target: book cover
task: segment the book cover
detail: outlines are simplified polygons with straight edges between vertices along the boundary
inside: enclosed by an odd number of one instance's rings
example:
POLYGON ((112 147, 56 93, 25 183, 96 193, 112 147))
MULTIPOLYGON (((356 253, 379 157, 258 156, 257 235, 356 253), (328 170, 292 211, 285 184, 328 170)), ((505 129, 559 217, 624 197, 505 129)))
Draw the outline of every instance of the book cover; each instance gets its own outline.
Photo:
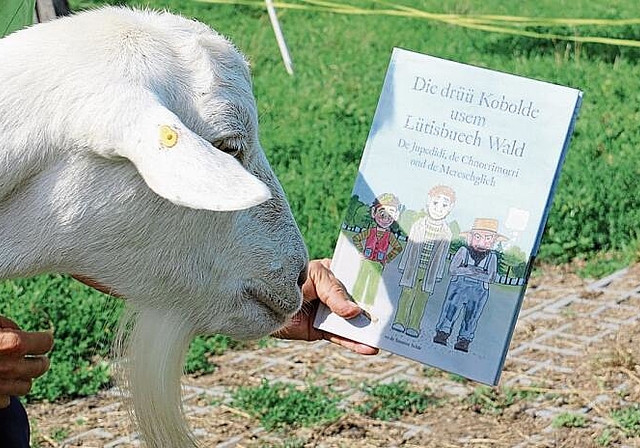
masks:
POLYGON ((392 56, 335 249, 331 268, 366 313, 348 321, 321 307, 314 326, 484 383, 497 385, 524 295, 533 259, 536 255, 582 97, 578 90, 395 48, 392 56))

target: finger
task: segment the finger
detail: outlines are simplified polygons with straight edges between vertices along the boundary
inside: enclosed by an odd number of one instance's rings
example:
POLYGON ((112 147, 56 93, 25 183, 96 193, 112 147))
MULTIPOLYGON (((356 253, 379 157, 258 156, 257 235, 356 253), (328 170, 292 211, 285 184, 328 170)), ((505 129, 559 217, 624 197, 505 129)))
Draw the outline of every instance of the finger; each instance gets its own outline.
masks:
POLYGON ((360 307, 353 301, 345 299, 338 293, 327 295, 325 299, 320 298, 320 300, 326 304, 332 312, 346 319, 350 319, 355 317, 359 315, 362 311, 360 307))
POLYGON ((322 281, 323 272, 326 268, 323 266, 319 260, 310 260, 308 267, 308 273, 307 278, 301 289, 303 297, 307 300, 312 300, 318 298, 318 293, 316 289, 317 285, 322 281))
POLYGON ((45 354, 50 351, 53 345, 53 336, 51 332, 26 332, 18 330, 0 330, 0 355, 24 356, 27 355, 40 355, 45 354))
POLYGON ((0 409, 7 408, 10 404, 10 399, 9 395, 0 395, 0 409))
POLYGON ((36 378, 44 374, 49 369, 50 363, 49 359, 44 356, 29 356, 17 359, 13 358, 0 357, 0 380, 15 380, 36 378))
POLYGON ((4 380, 0 381, 0 395, 21 396, 28 394, 31 388, 32 384, 32 380, 23 379, 18 380, 4 380))
POLYGON ((72 277, 82 283, 104 294, 110 295, 114 297, 123 298, 115 289, 111 288, 100 283, 88 277, 73 274, 72 277))
POLYGON ((361 312, 360 308, 352 301, 344 285, 335 276, 328 267, 331 261, 330 259, 324 259, 322 260, 313 260, 309 265, 309 275, 308 280, 303 287, 303 296, 307 299, 313 299, 317 298, 324 303, 335 313, 344 318, 349 319, 355 317, 361 312))
POLYGON ((11 329, 20 330, 20 328, 15 322, 10 319, 3 316, 0 316, 0 329, 2 328, 6 328, 11 329))
POLYGON ((310 299, 322 298, 332 294, 340 296, 346 300, 351 299, 343 284, 338 280, 330 269, 331 259, 323 259, 321 260, 312 260, 309 264, 307 280, 302 288, 303 296, 310 299))
POLYGON ((348 349, 356 353, 364 355, 376 355, 379 351, 377 348, 373 347, 332 334, 330 333, 324 332, 324 339, 348 349))

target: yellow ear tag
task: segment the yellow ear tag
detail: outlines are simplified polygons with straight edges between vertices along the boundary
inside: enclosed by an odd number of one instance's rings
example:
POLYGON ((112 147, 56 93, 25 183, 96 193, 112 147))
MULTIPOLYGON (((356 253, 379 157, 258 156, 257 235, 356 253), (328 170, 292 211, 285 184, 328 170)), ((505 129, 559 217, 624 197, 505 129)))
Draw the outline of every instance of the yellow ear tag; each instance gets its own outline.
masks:
POLYGON ((160 143, 164 146, 170 148, 176 145, 178 138, 178 134, 174 129, 167 125, 161 125, 160 128, 160 143))

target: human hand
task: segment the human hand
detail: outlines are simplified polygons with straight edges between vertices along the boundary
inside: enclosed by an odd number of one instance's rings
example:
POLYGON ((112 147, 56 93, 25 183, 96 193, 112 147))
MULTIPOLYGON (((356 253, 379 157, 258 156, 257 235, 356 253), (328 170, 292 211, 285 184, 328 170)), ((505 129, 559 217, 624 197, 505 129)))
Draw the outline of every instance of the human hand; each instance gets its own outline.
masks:
POLYGON ((99 283, 91 278, 79 275, 71 275, 74 279, 104 294, 110 295, 119 298, 124 298, 114 290, 106 286, 99 283))
POLYGON ((32 380, 40 376, 49 369, 49 361, 45 354, 50 351, 53 345, 53 335, 49 332, 23 332, 16 323, 0 315, 0 408, 8 407, 10 402, 9 397, 27 394, 31 388, 32 380))
POLYGON ((322 260, 312 260, 309 264, 308 278, 302 288, 304 302, 301 310, 294 316, 289 324, 272 335, 276 337, 286 339, 310 341, 327 340, 361 354, 370 355, 378 353, 378 349, 314 328, 313 323, 319 304, 324 302, 333 312, 346 319, 358 316, 363 311, 349 297, 344 286, 334 275, 329 268, 331 259, 322 260))

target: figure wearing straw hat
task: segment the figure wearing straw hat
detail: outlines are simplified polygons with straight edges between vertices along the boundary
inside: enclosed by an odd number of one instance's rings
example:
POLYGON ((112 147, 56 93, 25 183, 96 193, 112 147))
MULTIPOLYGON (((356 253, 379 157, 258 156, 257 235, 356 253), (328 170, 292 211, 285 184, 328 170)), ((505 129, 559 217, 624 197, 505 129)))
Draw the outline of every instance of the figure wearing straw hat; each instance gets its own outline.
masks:
POLYGON ((496 252, 492 250, 496 243, 509 239, 498 233, 498 220, 488 218, 479 218, 474 221, 472 229, 459 234, 467 239, 467 244, 460 247, 454 256, 449 267, 450 281, 447 292, 436 327, 436 333, 433 339, 434 343, 446 345, 455 321, 462 315, 462 321, 454 349, 463 352, 468 352, 469 344, 473 341, 478 322, 489 296, 489 284, 494 281, 497 273, 498 259, 496 252))

